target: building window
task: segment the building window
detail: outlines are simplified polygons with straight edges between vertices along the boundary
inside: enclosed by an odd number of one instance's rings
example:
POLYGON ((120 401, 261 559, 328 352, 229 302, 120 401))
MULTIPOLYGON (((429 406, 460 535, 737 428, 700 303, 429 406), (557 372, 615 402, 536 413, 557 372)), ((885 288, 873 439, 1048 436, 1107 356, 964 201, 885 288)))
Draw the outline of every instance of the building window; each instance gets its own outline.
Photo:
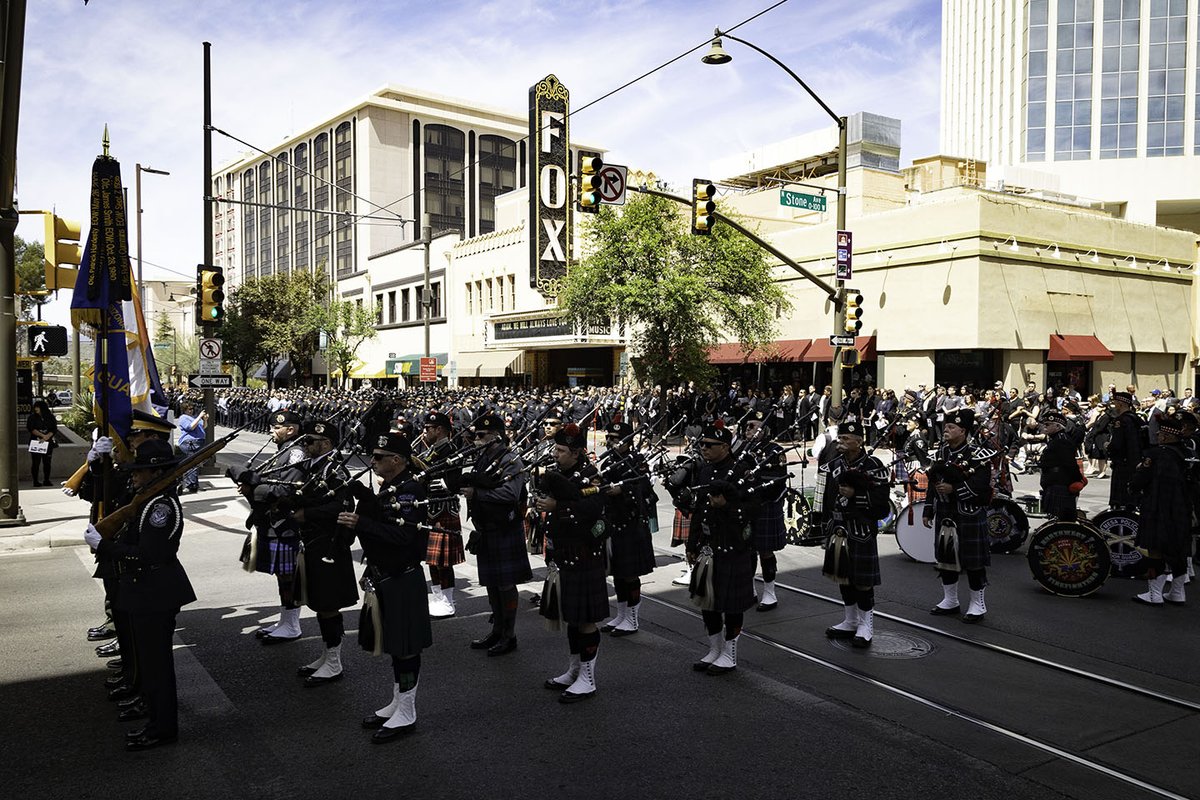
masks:
POLYGON ((407 322, 411 319, 410 308, 410 289, 402 289, 400 294, 401 294, 400 309, 401 307, 401 321, 407 322))
MULTIPOLYGON (((353 212, 352 192, 353 188, 352 159, 351 123, 347 121, 340 124, 335 130, 334 147, 336 188, 335 207, 337 211, 353 212)), ((349 214, 337 217, 336 250, 336 272, 339 277, 352 273, 354 268, 353 247, 354 219, 349 214)))
POLYGON ((1055 129, 1054 153, 1056 160, 1081 160, 1090 158, 1091 144, 1092 80, 1094 25, 1092 0, 1058 0, 1058 19, 1056 43, 1055 129))
POLYGON ((435 282, 431 284, 430 293, 430 317, 435 319, 442 317, 441 302, 441 282, 435 282))
MULTIPOLYGON (((290 219, 290 211, 286 208, 280 207, 275 209, 276 263, 277 271, 286 272, 290 271, 290 248, 291 242, 290 219)), ((277 156, 275 174, 275 205, 280 206, 290 205, 291 180, 289 173, 289 156, 287 152, 277 156)))
POLYGON ((487 310, 490 312, 495 308, 493 286, 493 282, 490 278, 486 280, 487 296, 487 310))
POLYGON ((466 285, 465 297, 466 301, 466 312, 469 316, 474 313, 473 308, 473 284, 469 282, 466 285))
POLYGON ((388 319, 389 323, 393 323, 397 320, 396 305, 396 291, 392 291, 388 293, 388 319))
POLYGON ((375 311, 376 325, 383 325, 384 297, 382 293, 381 293, 375 295, 375 305, 374 309, 375 311))
POLYGON ((516 275, 510 275, 508 279, 509 285, 509 295, 510 299, 509 306, 511 310, 516 310, 516 275))
POLYGON ((1026 115, 1026 161, 1037 162, 1045 160, 1048 58, 1048 0, 1030 0, 1028 8, 1027 45, 1026 115))
POLYGON ((464 177, 465 137, 462 132, 444 125, 426 125, 424 131, 424 163, 425 185, 424 197, 425 211, 430 214, 432 228, 435 233, 448 230, 464 231, 464 177))
MULTIPOLYGON (((330 164, 329 137, 327 133, 322 133, 314 139, 313 146, 313 209, 330 211, 330 164)), ((315 249, 315 264, 326 270, 328 266, 331 244, 330 239, 331 227, 329 214, 315 214, 314 219, 315 249)))
POLYGON ((1138 96, 1140 21, 1140 3, 1135 0, 1106 0, 1104 6, 1101 93, 1100 159, 1133 158, 1137 156, 1138 96))
POLYGON ((487 233, 495 230, 495 199, 498 195, 515 189, 517 181, 517 152, 515 142, 501 136, 485 135, 479 138, 480 233, 487 233))
MULTIPOLYGON (((306 172, 309 168, 307 144, 301 144, 294 147, 292 164, 296 167, 293 171, 292 198, 293 205, 299 208, 309 208, 309 177, 306 172)), ((309 257, 310 249, 309 233, 311 228, 309 213, 296 212, 293 239, 293 253, 295 268, 300 269, 308 269, 310 265, 309 257)))
POLYGON ((1151 0, 1149 30, 1146 155, 1152 157, 1183 155, 1186 57, 1187 0, 1151 0))
POLYGON ((258 202, 262 204, 258 209, 259 239, 259 275, 269 275, 273 273, 272 267, 273 263, 272 216, 272 192, 272 164, 269 160, 260 164, 258 169, 259 193, 258 202))
MULTIPOLYGON (((256 216, 254 206, 243 206, 243 239, 245 247, 243 259, 243 278, 252 278, 256 276, 255 246, 256 242, 256 216)), ((249 200, 255 200, 255 171, 251 169, 242 174, 243 198, 249 200)))

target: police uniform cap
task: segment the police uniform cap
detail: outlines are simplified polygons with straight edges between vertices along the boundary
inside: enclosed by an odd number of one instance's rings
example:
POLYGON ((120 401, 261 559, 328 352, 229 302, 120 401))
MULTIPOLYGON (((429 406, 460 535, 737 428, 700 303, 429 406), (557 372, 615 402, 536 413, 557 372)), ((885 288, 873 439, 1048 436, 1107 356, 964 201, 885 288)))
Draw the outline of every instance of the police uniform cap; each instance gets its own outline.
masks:
POLYGON ((442 427, 449 431, 453 431, 453 424, 451 418, 445 413, 438 411, 432 411, 426 416, 425 423, 425 427, 434 426, 442 427))
POLYGON ((544 423, 549 424, 561 424, 563 420, 563 411, 559 408, 551 408, 544 419, 544 423))
POLYGON ((837 431, 839 436, 848 435, 862 438, 865 436, 862 424, 856 420, 848 420, 839 424, 837 431))
POLYGON ((1129 392, 1117 391, 1112 393, 1111 399, 1115 402, 1120 401, 1132 406, 1134 402, 1133 397, 1129 392))
POLYGON ((472 425, 473 432, 492 432, 503 433, 504 429, 504 422, 497 416, 492 414, 488 414, 477 419, 472 425))
POLYGON ((1057 424, 1061 426, 1066 427, 1067 422, 1065 416, 1056 410, 1052 410, 1044 413, 1041 418, 1041 422, 1044 424, 1057 424))
POLYGON ((175 425, 156 414, 151 413, 138 409, 133 409, 133 416, 130 431, 145 431, 163 433, 168 433, 175 429, 175 425))
POLYGON ((411 456, 411 443, 408 437, 400 433, 390 432, 385 434, 381 434, 376 441, 373 449, 375 453, 383 452, 390 455, 397 455, 407 458, 411 456))
POLYGON ((279 426, 299 426, 303 423, 300 415, 292 411, 286 410, 276 412, 272 415, 271 420, 272 425, 279 426))
POLYGON ((720 425, 713 424, 705 427, 701 434, 700 441, 708 441, 728 445, 732 445, 733 436, 733 432, 722 424, 720 425))
POLYGON ((632 426, 626 422, 613 422, 606 427, 605 431, 607 435, 619 437, 623 438, 632 433, 632 426))
POLYGON ((125 464, 122 468, 127 470, 150 469, 160 469, 173 466, 181 461, 182 457, 177 455, 167 441, 160 439, 150 439, 135 448, 135 454, 133 462, 125 464))
POLYGON ((322 437, 332 441, 336 434, 337 430, 335 425, 325 420, 312 420, 303 425, 302 432, 305 436, 322 437))
POLYGON ((565 446, 574 449, 578 449, 586 447, 586 430, 573 423, 569 423, 557 431, 553 436, 555 444, 565 446))
POLYGON ((975 421, 975 417, 974 410, 970 408, 959 408, 947 414, 945 418, 945 423, 953 424, 968 432, 974 429, 975 421))

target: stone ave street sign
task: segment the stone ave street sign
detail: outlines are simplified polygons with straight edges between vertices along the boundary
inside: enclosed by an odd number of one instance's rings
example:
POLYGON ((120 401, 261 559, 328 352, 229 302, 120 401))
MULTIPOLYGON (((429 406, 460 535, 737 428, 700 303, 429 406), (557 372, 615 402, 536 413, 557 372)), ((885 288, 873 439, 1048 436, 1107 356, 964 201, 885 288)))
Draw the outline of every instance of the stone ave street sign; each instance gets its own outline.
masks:
POLYGON ((822 195, 812 195, 785 190, 781 190, 779 195, 780 205, 786 207, 822 212, 826 212, 826 198, 822 195))

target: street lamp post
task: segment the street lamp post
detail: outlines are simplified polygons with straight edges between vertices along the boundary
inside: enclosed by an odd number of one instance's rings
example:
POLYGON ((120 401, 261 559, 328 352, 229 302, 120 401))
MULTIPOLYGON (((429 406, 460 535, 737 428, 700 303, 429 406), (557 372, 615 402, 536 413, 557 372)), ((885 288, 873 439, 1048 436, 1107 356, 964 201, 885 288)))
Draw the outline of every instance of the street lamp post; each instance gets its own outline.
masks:
POLYGON ((145 304, 142 265, 142 219, 141 184, 141 172, 160 175, 170 175, 168 171, 145 167, 138 163, 135 167, 135 198, 137 222, 137 285, 138 293, 142 303, 145 304))
MULTIPOLYGON (((730 62, 732 58, 722 47, 721 36, 738 42, 758 52, 776 64, 791 76, 828 115, 834 120, 838 127, 837 171, 837 230, 846 230, 847 164, 847 118, 836 114, 796 73, 773 55, 750 42, 727 33, 722 33, 719 28, 714 30, 714 37, 709 52, 701 59, 703 63, 718 65, 730 62)), ((837 292, 834 307, 834 334, 844 334, 846 317, 846 294, 845 281, 835 275, 837 292)), ((841 406, 843 390, 843 375, 840 366, 841 347, 834 347, 831 382, 833 403, 841 406)))

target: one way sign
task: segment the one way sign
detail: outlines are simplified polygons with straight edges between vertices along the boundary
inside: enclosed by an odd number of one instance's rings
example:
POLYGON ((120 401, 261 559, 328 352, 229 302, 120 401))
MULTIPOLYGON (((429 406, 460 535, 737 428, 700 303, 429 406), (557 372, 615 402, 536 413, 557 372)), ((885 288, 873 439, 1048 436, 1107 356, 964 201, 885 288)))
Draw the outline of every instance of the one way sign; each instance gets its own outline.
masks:
POLYGON ((196 388, 232 388, 232 376, 224 374, 190 374, 188 384, 196 388))

